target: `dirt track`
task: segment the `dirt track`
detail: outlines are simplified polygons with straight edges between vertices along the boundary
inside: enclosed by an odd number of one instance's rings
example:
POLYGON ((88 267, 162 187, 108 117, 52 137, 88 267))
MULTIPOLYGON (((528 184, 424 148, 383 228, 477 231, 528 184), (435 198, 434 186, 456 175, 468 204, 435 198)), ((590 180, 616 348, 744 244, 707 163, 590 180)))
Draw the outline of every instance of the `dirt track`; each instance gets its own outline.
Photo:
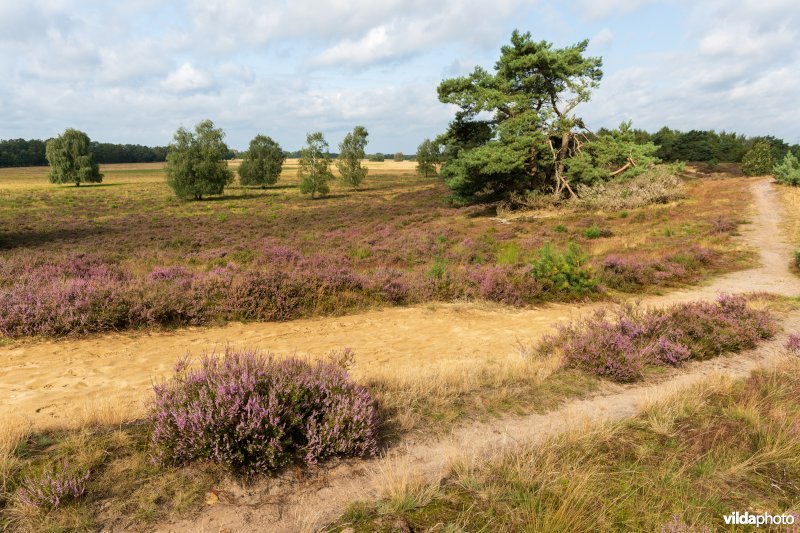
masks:
MULTIPOLYGON (((399 478, 435 481, 445 474, 450 459, 478 459, 500 453, 516 445, 533 442, 582 425, 620 419, 634 415, 643 404, 695 384, 706 382, 714 376, 744 377, 754 369, 776 363, 786 356, 783 347, 786 337, 785 333, 755 350, 737 355, 690 365, 659 384, 624 388, 608 394, 570 403, 561 409, 547 414, 508 418, 461 427, 434 443, 427 442, 397 447, 381 458, 369 461, 354 461, 331 468, 314 479, 301 482, 288 477, 265 483, 247 491, 233 485, 221 493, 220 503, 207 509, 197 518, 163 526, 160 530, 174 532, 235 530, 288 531, 315 530, 339 516, 351 501, 375 498, 387 484, 397 484, 399 478)), ((791 273, 789 266, 792 248, 781 236, 779 203, 768 180, 758 180, 752 186, 756 212, 753 222, 743 233, 743 241, 761 251, 760 267, 718 278, 711 284, 650 299, 647 304, 659 305, 699 299, 710 299, 722 292, 766 291, 786 295, 800 295, 800 280, 791 273)), ((531 337, 542 328, 540 320, 528 329, 500 332, 491 343, 496 346, 508 341, 503 335, 524 333, 531 337)), ((795 313, 783 324, 787 331, 800 330, 800 313, 795 313)), ((555 318, 548 309, 529 311, 529 319, 546 317, 555 318)), ((558 317, 568 314, 567 308, 562 307, 558 317)), ((507 317, 499 316, 503 323, 507 324, 507 317)), ((420 311, 410 309, 411 317, 420 311)), ((417 339, 423 333, 411 332, 417 339)))
MULTIPOLYGON (((168 333, 106 335, 84 339, 20 343, 0 348, 0 418, 23 417, 38 426, 68 420, 74 410, 96 398, 114 402, 121 409, 136 410, 153 380, 169 373, 176 359, 188 353, 193 355, 229 344, 285 353, 322 354, 348 345, 357 353, 355 374, 368 374, 370 368, 384 366, 419 368, 422 363, 490 359, 515 351, 517 342, 533 339, 548 331, 556 321, 566 320, 586 311, 586 307, 559 305, 523 310, 484 304, 439 304, 383 310, 345 317, 302 320, 285 323, 231 324, 223 327, 187 329, 168 333)), ((695 366, 664 385, 629 389, 615 395, 577 403, 549 415, 506 420, 464 428, 437 444, 408 449, 398 448, 389 457, 352 466, 344 465, 328 473, 327 486, 319 491, 312 484, 290 496, 283 506, 267 505, 254 509, 220 504, 195 521, 168 526, 169 530, 187 531, 228 529, 294 530, 335 516, 352 497, 370 497, 393 463, 399 459, 413 465, 407 471, 423 471, 435 476, 443 471, 450 450, 480 455, 505 443, 529 440, 562 430, 581 417, 595 421, 631 415, 636 409, 637 399, 643 394, 662 394, 664 390, 706 378, 712 370, 742 376, 758 363, 777 358, 779 344, 773 343, 757 352, 695 366)), ((716 278, 711 284, 648 299, 646 303, 655 305, 710 298, 721 292, 766 291, 790 295, 800 295, 800 280, 789 271, 790 246, 779 237, 780 209, 771 184, 765 179, 752 183, 756 212, 752 223, 743 229, 742 243, 761 250, 761 267, 716 278)))

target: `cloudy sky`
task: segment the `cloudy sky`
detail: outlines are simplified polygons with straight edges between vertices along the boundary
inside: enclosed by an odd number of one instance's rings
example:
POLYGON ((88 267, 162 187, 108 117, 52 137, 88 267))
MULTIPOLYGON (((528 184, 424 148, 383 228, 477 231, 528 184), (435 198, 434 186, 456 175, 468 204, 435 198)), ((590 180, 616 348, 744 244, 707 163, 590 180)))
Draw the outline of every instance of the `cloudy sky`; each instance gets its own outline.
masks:
POLYGON ((515 27, 562 46, 590 37, 590 52, 603 57, 605 76, 592 101, 578 110, 590 127, 612 126, 631 118, 635 126, 653 130, 665 124, 678 128, 726 129, 749 134, 773 134, 800 143, 800 3, 796 0, 575 0, 568 2, 505 0, 129 0, 0 0, 0 138, 47 138, 75 126, 99 141, 164 145, 176 129, 209 117, 226 131, 230 146, 243 149, 256 133, 267 133, 288 149, 299 149, 307 131, 322 130, 334 149, 346 131, 358 123, 370 129, 370 151, 413 151, 422 138, 441 133, 454 111, 436 100, 436 85, 444 78, 468 73, 476 65, 491 67, 515 27))

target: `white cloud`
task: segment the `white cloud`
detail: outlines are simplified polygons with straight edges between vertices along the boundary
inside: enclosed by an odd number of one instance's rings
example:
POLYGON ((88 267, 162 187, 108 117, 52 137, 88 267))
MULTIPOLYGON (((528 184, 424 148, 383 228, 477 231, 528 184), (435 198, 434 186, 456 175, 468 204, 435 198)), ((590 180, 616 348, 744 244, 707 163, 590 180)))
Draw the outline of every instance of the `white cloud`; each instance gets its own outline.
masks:
POLYGON ((592 20, 602 19, 614 14, 619 14, 623 15, 632 12, 646 4, 653 3, 653 0, 578 0, 577 3, 579 11, 586 17, 592 20))
POLYGON ((688 18, 693 22, 688 29, 690 49, 650 57, 650 63, 609 73, 586 110, 586 117, 607 126, 616 124, 626 118, 632 118, 637 126, 652 129, 665 125, 686 129, 726 129, 748 134, 771 134, 787 136, 787 141, 796 142, 796 124, 800 122, 800 52, 795 45, 800 35, 793 28, 800 28, 800 4, 779 0, 701 2, 688 11, 688 18))
POLYGON ((211 88, 214 84, 214 80, 210 74, 203 70, 195 68, 191 63, 185 63, 176 70, 167 76, 162 85, 166 89, 175 92, 184 92, 199 91, 211 88))
POLYGON ((390 22, 378 24, 367 29, 359 39, 344 38, 322 52, 314 59, 313 64, 326 66, 341 65, 361 67, 383 62, 401 60, 446 44, 461 43, 472 45, 494 45, 503 32, 510 17, 521 14, 528 3, 521 0, 497 0, 491 3, 478 0, 447 0, 427 5, 421 10, 403 10, 393 16, 390 22))
POLYGON ((609 44, 613 41, 614 37, 614 33, 607 28, 603 28, 593 37, 589 40, 591 44, 598 47, 602 47, 609 44))

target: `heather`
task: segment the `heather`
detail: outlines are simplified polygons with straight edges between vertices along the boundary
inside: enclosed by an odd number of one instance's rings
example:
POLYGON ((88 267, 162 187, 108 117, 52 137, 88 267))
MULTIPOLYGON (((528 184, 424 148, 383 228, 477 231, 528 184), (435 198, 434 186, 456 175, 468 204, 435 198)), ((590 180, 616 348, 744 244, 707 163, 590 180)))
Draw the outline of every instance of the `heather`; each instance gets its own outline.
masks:
POLYGON ((753 348, 762 340, 772 337, 777 332, 777 323, 768 310, 752 308, 744 295, 723 295, 715 302, 693 302, 665 308, 642 309, 632 305, 623 306, 615 311, 600 310, 588 318, 558 327, 558 332, 542 340, 537 350, 544 353, 561 352, 567 368, 576 368, 620 382, 629 382, 641 379, 647 366, 679 366, 689 360, 703 360, 723 354, 753 348))
POLYGON ((90 476, 89 472, 76 471, 66 459, 60 464, 52 465, 38 475, 29 477, 24 480, 17 492, 17 497, 22 504, 39 511, 47 511, 53 508, 70 503, 83 497, 86 492, 86 483, 90 476))
POLYGON ((446 188, 435 180, 414 175, 412 163, 389 170, 372 169, 357 193, 334 183, 330 197, 313 201, 298 195, 295 162, 288 161, 279 185, 260 189, 229 186, 224 197, 205 202, 182 202, 170 196, 160 168, 103 167, 105 187, 47 188, 46 179, 30 169, 3 171, 0 183, 0 333, 8 337, 72 335, 131 329, 200 325, 235 320, 284 320, 328 314, 343 314, 379 306, 416 304, 430 301, 485 300, 518 306, 551 300, 603 297, 603 287, 637 291, 647 287, 676 285, 741 266, 744 254, 731 246, 729 233, 714 230, 721 203, 744 210, 746 199, 737 180, 705 180, 689 185, 690 200, 669 207, 655 206, 634 211, 625 219, 616 215, 565 209, 554 222, 520 218, 512 224, 498 224, 485 208, 448 206, 446 188), (678 258, 695 243, 712 259, 666 261, 668 275, 650 274, 664 258, 678 258), (615 269, 635 282, 615 282, 603 262, 617 257, 615 269), (668 223, 673 230, 653 235, 652 230, 668 223), (593 226, 610 232, 593 240, 593 226), (636 263, 645 260, 655 263, 642 269, 636 263))
POLYGON ((210 460, 235 473, 249 476, 267 473, 295 461, 312 464, 333 456, 361 456, 374 454, 377 449, 377 417, 374 399, 366 389, 352 382, 343 366, 344 361, 311 363, 295 358, 278 359, 251 351, 227 351, 222 355, 211 354, 205 357, 197 368, 186 368, 186 364, 180 364, 171 380, 154 386, 155 398, 149 412, 155 456, 162 463, 182 464, 196 460, 210 460))

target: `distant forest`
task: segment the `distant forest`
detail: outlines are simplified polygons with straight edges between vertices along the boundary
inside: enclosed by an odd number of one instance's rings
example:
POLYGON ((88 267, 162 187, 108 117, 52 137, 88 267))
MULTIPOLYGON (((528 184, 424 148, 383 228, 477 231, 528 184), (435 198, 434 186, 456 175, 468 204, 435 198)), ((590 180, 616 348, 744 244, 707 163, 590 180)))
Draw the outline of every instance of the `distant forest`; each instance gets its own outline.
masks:
MULTIPOLYGON (((92 142, 92 149, 97 163, 127 163, 160 162, 165 161, 168 147, 151 147, 128 144, 116 144, 92 142)), ((11 167, 40 166, 48 164, 45 154, 46 141, 38 140, 10 139, 12 140, 0 140, 0 167, 11 167)))
MULTIPOLYGON (((771 145, 773 152, 773 160, 780 161, 787 152, 791 151, 800 157, 800 145, 790 145, 783 140, 772 136, 760 137, 747 137, 736 133, 718 132, 711 130, 693 130, 684 132, 665 127, 654 133, 641 130, 634 130, 637 142, 644 143, 651 142, 658 146, 657 157, 666 162, 677 161, 700 162, 724 162, 739 163, 744 155, 756 141, 765 140, 771 145)), ((101 164, 122 163, 164 162, 169 147, 152 147, 129 144, 117 144, 93 142, 92 147, 97 162, 101 164)), ((44 166, 48 164, 45 155, 46 141, 38 140, 10 139, 12 140, 0 140, 0 167, 44 166)), ((370 154, 369 159, 374 161, 391 160, 394 154, 370 154)), ((231 159, 240 156, 240 151, 231 150, 227 158, 231 159)), ((285 153, 289 157, 299 157, 299 151, 285 153)), ((603 135, 608 130, 600 129, 596 134, 603 135)), ((413 159, 413 155, 404 155, 405 160, 413 159)), ((334 157, 338 154, 330 154, 334 157)))
MULTIPOLYGON (((800 155, 800 145, 790 145, 783 140, 772 136, 758 137, 747 137, 736 133, 718 132, 711 130, 694 130, 683 132, 665 127, 653 134, 643 130, 634 130, 635 140, 642 144, 651 142, 659 147, 655 155, 663 161, 668 162, 678 161, 695 162, 716 162, 740 163, 743 157, 755 143, 762 140, 767 142, 772 148, 773 161, 781 161, 787 152, 791 151, 796 155, 800 155)), ((601 135, 609 131, 601 128, 596 134, 601 135)))

